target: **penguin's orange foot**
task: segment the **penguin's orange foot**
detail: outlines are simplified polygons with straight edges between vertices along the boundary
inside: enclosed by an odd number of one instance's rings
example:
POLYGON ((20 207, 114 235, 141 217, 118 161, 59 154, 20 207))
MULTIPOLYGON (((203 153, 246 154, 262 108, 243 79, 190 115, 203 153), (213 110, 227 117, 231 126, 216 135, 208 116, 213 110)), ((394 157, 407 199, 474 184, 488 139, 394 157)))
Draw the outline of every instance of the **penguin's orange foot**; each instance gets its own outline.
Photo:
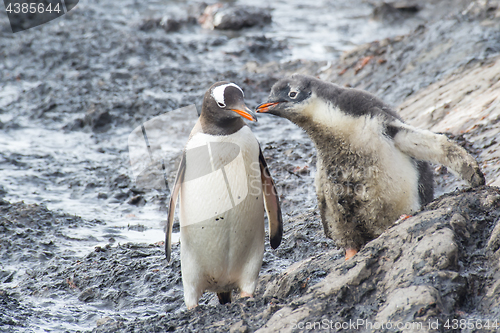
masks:
POLYGON ((187 309, 190 310, 191 310, 197 307, 198 305, 197 303, 196 305, 188 306, 187 309))
POLYGON ((250 297, 248 298, 253 298, 253 294, 252 294, 245 292, 242 291, 240 294, 240 297, 243 298, 250 297))
POLYGON ((345 259, 346 261, 353 257, 358 251, 358 250, 350 248, 346 248, 345 257, 345 259))
POLYGON ((413 216, 411 215, 403 214, 398 218, 401 220, 405 220, 413 216))

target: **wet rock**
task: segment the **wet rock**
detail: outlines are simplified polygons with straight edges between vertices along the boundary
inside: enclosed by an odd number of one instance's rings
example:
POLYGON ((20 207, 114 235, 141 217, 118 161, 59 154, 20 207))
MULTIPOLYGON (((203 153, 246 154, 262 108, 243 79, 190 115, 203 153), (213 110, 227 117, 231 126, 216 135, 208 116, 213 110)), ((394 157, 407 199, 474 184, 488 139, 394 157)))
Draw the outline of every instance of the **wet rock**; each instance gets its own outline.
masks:
POLYGON ((500 248, 500 221, 497 221, 496 225, 492 232, 487 245, 490 251, 491 250, 493 252, 497 252, 500 248))
POLYGON ((195 25, 197 22, 196 18, 189 16, 185 18, 175 18, 166 16, 162 18, 150 18, 143 20, 139 26, 139 30, 144 31, 149 31, 153 30, 157 28, 162 28, 168 33, 172 32, 176 32, 183 28, 191 25, 195 25))
POLYGON ((15 274, 15 272, 2 272, 4 271, 0 272, 0 281, 3 283, 8 283, 12 282, 15 274))
POLYGON ((496 0, 492 0, 488 1, 473 1, 469 3, 467 7, 462 13, 466 16, 471 19, 490 20, 496 20, 500 15, 500 3, 496 0))
POLYGON ((90 287, 90 288, 85 289, 78 297, 79 300, 86 303, 89 302, 93 301, 97 296, 96 291, 94 288, 90 287))
POLYGON ((450 221, 450 224, 454 232, 462 237, 468 238, 470 235, 468 223, 467 219, 462 215, 457 213, 454 213, 450 221))
MULTIPOLYGON (((107 130, 111 127, 111 123, 113 119, 108 110, 99 109, 94 106, 89 109, 86 114, 84 120, 84 124, 91 127, 93 131, 99 132, 103 132, 107 130)), ((119 75, 121 74, 116 74, 119 75)))
POLYGON ((111 79, 116 80, 128 80, 131 78, 131 74, 126 70, 116 70, 112 72, 111 73, 111 79))
POLYGON ((63 129, 67 131, 72 131, 79 130, 85 127, 86 124, 84 119, 78 118, 64 126, 63 129))
POLYGON ((118 319, 118 320, 108 317, 103 317, 105 318, 98 319, 96 322, 97 328, 93 331, 102 333, 107 332, 119 332, 121 328, 122 330, 124 327, 123 320, 118 319))
POLYGON ((170 18, 165 19, 167 20, 162 20, 160 23, 160 24, 166 32, 174 32, 180 30, 184 22, 182 20, 178 20, 170 18))
POLYGON ((154 189, 165 190, 169 187, 165 180, 165 172, 163 169, 161 164, 153 160, 148 163, 137 177, 136 180, 136 185, 141 188, 146 189, 154 189))
MULTIPOLYGON (((439 309, 443 308, 440 296, 438 292, 435 288, 427 286, 412 286, 410 287, 397 289, 388 295, 385 305, 379 311, 376 317, 376 321, 382 323, 387 323, 397 318, 402 313, 407 312, 417 314, 415 317, 420 317, 424 314, 423 307, 430 305, 439 309)), ((438 315, 441 311, 437 312, 433 312, 433 316, 438 315)), ((409 317, 407 318, 411 320, 413 318, 409 317)))
POLYGON ((114 322, 114 320, 112 318, 108 317, 103 317, 105 318, 98 319, 96 322, 97 327, 105 325, 109 325, 109 324, 114 322))
POLYGON ((122 191, 118 190, 113 196, 113 198, 117 199, 119 201, 123 201, 128 198, 130 194, 129 192, 122 191))
POLYGON ((113 184, 113 189, 117 189, 118 188, 120 189, 129 188, 131 184, 130 178, 126 175, 125 174, 121 174, 113 178, 112 182, 113 184))
POLYGON ((146 201, 142 195, 136 195, 129 199, 128 203, 132 205, 139 206, 144 206, 146 203, 146 201))
POLYGON ((279 279, 276 279, 266 287, 263 297, 268 300, 273 298, 284 299, 291 295, 300 295, 306 290, 309 284, 313 284, 324 277, 331 269, 328 263, 328 259, 340 255, 340 251, 335 250, 298 262, 287 269, 286 274, 281 275, 279 279), (312 259, 319 259, 319 257, 326 261, 312 259))
POLYGON ((397 22, 408 18, 414 15, 420 11, 420 7, 417 1, 411 2, 388 3, 384 2, 373 9, 372 16, 375 19, 385 21, 388 23, 392 24, 397 22))
MULTIPOLYGON (((133 230, 137 231, 142 232, 148 229, 147 227, 141 224, 136 224, 132 225, 129 225, 128 228, 129 230, 133 230)), ((147 254, 137 252, 135 255, 140 256, 147 256, 147 254)))
POLYGON ((243 320, 233 324, 230 328, 230 333, 248 333, 249 331, 249 330, 248 326, 246 326, 243 320))
MULTIPOLYGON (((377 239, 371 242, 350 261, 344 262, 340 259, 328 264, 322 256, 311 258, 290 267, 266 290, 267 295, 287 299, 282 290, 297 277, 307 275, 310 266, 331 266, 330 273, 313 285, 309 286, 301 297, 294 300, 295 304, 303 304, 294 309, 284 308, 275 314, 261 331, 266 332, 289 327, 291 318, 301 321, 314 321, 324 316, 323 309, 329 305, 329 319, 340 322, 345 321, 341 308, 349 305, 349 318, 366 318, 378 323, 397 322, 414 322, 426 324, 437 319, 441 325, 460 310, 460 318, 474 317, 474 309, 497 299, 500 289, 493 285, 486 299, 476 295, 471 285, 477 285, 478 276, 473 273, 480 267, 489 267, 489 274, 496 274, 497 266, 488 255, 486 242, 478 241, 490 233, 500 214, 499 204, 492 200, 484 207, 480 203, 489 197, 497 195, 500 191, 495 188, 483 188, 446 196, 430 204, 425 211, 389 229, 377 239), (454 232, 451 223, 457 224, 460 217, 453 211, 470 217, 470 224, 476 224, 476 229, 470 235, 454 232), (472 252, 479 257, 471 257, 472 252)), ((482 315, 493 318, 498 311, 491 308, 482 315)))
POLYGON ((154 29, 158 27, 160 22, 160 19, 149 18, 144 20, 143 21, 139 26, 139 30, 144 31, 148 31, 154 29))
POLYGON ((179 19, 175 18, 165 17, 160 21, 160 25, 167 33, 179 31, 181 28, 191 26, 196 24, 197 23, 197 19, 195 17, 189 16, 187 18, 183 18, 179 19))
POLYGON ((273 49, 277 51, 277 50, 281 50, 285 48, 284 44, 280 42, 276 42, 275 40, 268 38, 264 36, 259 36, 257 37, 249 38, 248 43, 248 49, 251 53, 258 54, 266 52, 268 52, 273 49))
POLYGON ((204 13, 198 20, 201 25, 206 29, 235 30, 239 30, 250 27, 261 26, 271 23, 272 17, 268 9, 250 6, 230 6, 226 7, 221 4, 215 4, 206 7, 204 13))
POLYGON ((108 243, 107 245, 103 247, 99 246, 96 246, 94 249, 95 252, 106 252, 109 248, 110 250, 110 246, 108 243))

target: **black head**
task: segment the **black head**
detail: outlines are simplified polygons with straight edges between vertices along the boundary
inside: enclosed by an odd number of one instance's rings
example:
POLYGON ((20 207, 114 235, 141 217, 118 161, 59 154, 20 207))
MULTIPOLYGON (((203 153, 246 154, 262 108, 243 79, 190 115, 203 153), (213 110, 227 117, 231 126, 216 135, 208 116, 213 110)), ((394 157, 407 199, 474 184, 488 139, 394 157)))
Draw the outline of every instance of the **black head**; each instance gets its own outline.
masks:
POLYGON ((366 116, 380 116, 386 119, 397 119, 401 120, 400 116, 381 100, 375 96, 365 91, 352 88, 343 88, 333 83, 324 81, 311 76, 295 74, 290 77, 282 79, 273 85, 268 101, 257 107, 257 113, 268 113, 286 118, 301 126, 306 122, 312 118, 317 118, 322 119, 331 117, 331 113, 328 117, 321 117, 322 112, 325 112, 325 103, 345 115, 353 117, 366 116))
POLYGON ((233 83, 222 81, 224 82, 218 82, 212 85, 205 94, 202 108, 201 117, 204 118, 205 122, 214 124, 223 127, 237 120, 241 120, 241 117, 253 121, 257 121, 255 113, 246 106, 244 102, 244 95, 242 90, 240 87, 233 83))
POLYGON ((303 112, 313 101, 316 96, 315 91, 317 79, 313 77, 299 74, 295 74, 290 77, 285 78, 280 80, 273 85, 267 102, 257 107, 256 111, 259 113, 268 113, 289 119, 293 121, 296 118, 305 116, 303 112))

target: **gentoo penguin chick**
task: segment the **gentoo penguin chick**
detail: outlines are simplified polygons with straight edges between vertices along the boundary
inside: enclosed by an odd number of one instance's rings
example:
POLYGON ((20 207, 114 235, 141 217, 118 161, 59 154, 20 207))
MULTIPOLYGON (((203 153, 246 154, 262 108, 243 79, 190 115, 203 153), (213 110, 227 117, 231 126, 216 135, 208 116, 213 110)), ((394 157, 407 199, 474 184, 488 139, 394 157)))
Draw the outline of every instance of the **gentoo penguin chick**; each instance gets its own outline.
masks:
POLYGON ((445 165, 474 187, 486 183, 476 161, 461 147, 440 135, 405 124, 398 114, 372 94, 355 89, 349 89, 308 76, 295 74, 274 84, 267 102, 257 107, 257 112, 265 112, 288 119, 304 129, 311 138, 317 148, 317 171, 315 181, 319 208, 326 236, 333 239, 346 250, 346 260, 356 254, 364 244, 377 237, 402 214, 411 214, 419 210, 421 206, 433 200, 433 175, 426 161, 445 165))
POLYGON ((188 309, 196 307, 201 296, 205 290, 216 292, 221 304, 230 303, 232 290, 238 288, 242 297, 252 297, 255 289, 264 251, 264 206, 268 216, 270 244, 275 249, 280 245, 282 234, 282 219, 278 196, 258 142, 241 117, 256 122, 255 114, 245 104, 242 89, 234 83, 217 82, 205 94, 200 117, 192 131, 184 150, 171 196, 168 214, 165 245, 167 260, 170 261, 172 227, 177 198, 179 195, 180 245, 181 268, 185 302, 188 309))

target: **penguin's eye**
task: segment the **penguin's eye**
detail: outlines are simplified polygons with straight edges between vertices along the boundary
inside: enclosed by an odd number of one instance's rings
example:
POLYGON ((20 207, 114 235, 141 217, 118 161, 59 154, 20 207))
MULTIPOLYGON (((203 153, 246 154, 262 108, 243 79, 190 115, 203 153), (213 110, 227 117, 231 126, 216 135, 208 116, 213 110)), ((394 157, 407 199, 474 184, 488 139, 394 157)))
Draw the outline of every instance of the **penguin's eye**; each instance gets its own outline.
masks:
POLYGON ((226 105, 225 104, 221 102, 217 102, 217 103, 220 108, 224 108, 226 105))
POLYGON ((293 91, 290 91, 288 95, 290 98, 296 98, 297 96, 297 92, 293 91))

